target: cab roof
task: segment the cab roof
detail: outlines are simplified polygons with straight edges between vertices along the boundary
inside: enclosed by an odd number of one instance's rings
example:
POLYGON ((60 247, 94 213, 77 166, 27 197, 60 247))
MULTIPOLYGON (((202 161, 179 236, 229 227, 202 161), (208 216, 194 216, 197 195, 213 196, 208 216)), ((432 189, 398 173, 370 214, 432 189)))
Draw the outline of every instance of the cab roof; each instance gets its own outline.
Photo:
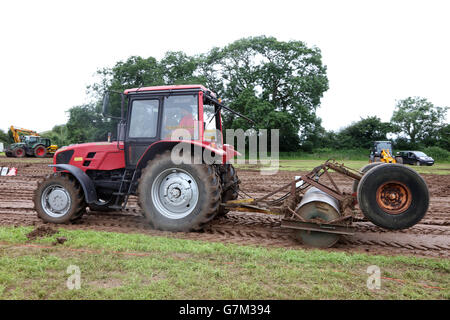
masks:
POLYGON ((124 91, 125 94, 141 92, 150 91, 171 91, 182 90, 197 89, 201 90, 205 92, 210 91, 202 85, 197 84, 194 84, 190 85, 176 85, 158 86, 142 87, 138 88, 128 89, 124 91))

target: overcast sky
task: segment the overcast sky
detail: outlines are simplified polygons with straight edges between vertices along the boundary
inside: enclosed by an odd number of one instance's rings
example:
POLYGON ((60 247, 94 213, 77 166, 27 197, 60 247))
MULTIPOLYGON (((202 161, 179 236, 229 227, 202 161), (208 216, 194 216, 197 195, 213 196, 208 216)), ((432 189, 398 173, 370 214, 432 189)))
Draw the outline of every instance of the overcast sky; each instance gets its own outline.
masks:
POLYGON ((223 46, 243 37, 262 35, 273 36, 280 40, 300 40, 322 49, 323 61, 328 69, 329 89, 325 94, 318 112, 326 129, 336 130, 364 117, 375 115, 385 121, 389 120, 397 100, 412 96, 421 96, 440 106, 450 106, 450 9, 450 1, 317 1, 249 1, 245 0, 209 1, 81 1, 4 1, 0 2, 0 86, 2 93, 0 109, 0 129, 7 130, 10 125, 44 131, 67 121, 66 109, 86 102, 86 86, 95 81, 94 74, 97 69, 110 66, 132 55, 161 58, 166 51, 183 51, 189 54, 203 53, 215 46, 223 46))

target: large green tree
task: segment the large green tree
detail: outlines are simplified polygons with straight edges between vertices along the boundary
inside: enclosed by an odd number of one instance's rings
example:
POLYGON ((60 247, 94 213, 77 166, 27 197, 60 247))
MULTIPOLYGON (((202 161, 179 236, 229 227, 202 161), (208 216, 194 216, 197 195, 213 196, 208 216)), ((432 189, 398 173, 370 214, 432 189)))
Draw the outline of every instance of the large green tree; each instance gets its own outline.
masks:
POLYGON ((356 148, 370 148, 374 141, 381 140, 387 140, 387 134, 392 131, 392 127, 390 123, 382 122, 381 119, 375 116, 365 118, 361 118, 361 120, 354 122, 337 133, 336 142, 336 147, 345 149, 356 148))
POLYGON ((406 136, 412 146, 415 146, 421 144, 428 146, 434 145, 439 140, 439 136, 446 124, 445 122, 447 107, 442 107, 436 106, 430 102, 426 98, 418 97, 408 97, 408 98, 398 101, 392 116, 391 121, 395 126, 395 131, 406 136))
MULTIPOLYGON (((316 121, 315 113, 323 94, 328 88, 328 80, 326 74, 326 68, 322 63, 320 49, 311 47, 300 41, 283 42, 271 37, 260 36, 240 39, 223 48, 214 48, 207 54, 203 56, 203 61, 200 65, 200 72, 206 79, 206 85, 218 94, 235 109, 240 112, 252 116, 257 122, 256 128, 280 129, 281 150, 297 150, 302 137, 307 136, 316 121)), ((226 113, 224 117, 224 128, 249 128, 250 124, 237 119, 235 115, 226 113)))

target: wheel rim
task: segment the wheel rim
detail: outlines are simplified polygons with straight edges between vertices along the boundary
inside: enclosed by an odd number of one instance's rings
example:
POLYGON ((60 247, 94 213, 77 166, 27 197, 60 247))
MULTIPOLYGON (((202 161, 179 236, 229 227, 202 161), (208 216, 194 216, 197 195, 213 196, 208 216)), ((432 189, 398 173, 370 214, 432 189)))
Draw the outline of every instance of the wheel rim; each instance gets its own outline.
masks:
POLYGON ((21 149, 17 149, 16 151, 16 155, 19 156, 21 156, 23 154, 23 150, 21 149))
POLYGON ((199 191, 197 183, 190 173, 184 170, 177 168, 171 168, 165 170, 158 175, 152 184, 151 193, 154 205, 159 212, 168 219, 180 219, 186 217, 194 210, 199 198, 199 191))
POLYGON ((40 147, 36 149, 36 155, 39 156, 43 156, 45 153, 45 149, 42 147, 40 147))
POLYGON ((69 192, 63 187, 59 185, 53 185, 47 187, 42 194, 41 201, 42 207, 46 214, 50 216, 55 218, 59 218, 63 216, 69 212, 71 204, 71 200, 69 192))
POLYGON ((407 186, 402 183, 396 181, 393 181, 382 184, 376 191, 376 196, 377 202, 381 209, 382 209, 389 214, 393 214, 393 215, 402 213, 408 209, 411 203, 412 199, 411 191, 407 186))

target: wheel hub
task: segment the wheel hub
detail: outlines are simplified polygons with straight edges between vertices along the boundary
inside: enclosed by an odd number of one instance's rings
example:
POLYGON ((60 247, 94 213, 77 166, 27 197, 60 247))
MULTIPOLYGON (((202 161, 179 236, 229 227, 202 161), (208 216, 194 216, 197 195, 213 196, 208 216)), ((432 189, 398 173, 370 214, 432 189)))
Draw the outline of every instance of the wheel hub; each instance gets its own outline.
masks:
POLYGON ((408 187, 403 184, 399 182, 391 182, 393 181, 382 184, 377 190, 376 195, 377 202, 380 207, 386 212, 390 214, 399 214, 407 210, 411 203, 412 199, 411 192, 408 187))
POLYGON ((179 219, 188 215, 192 212, 196 205, 199 197, 199 193, 197 184, 191 175, 186 171, 176 168, 178 169, 168 169, 159 174, 152 186, 152 198, 153 196, 155 206, 161 214, 170 219, 179 219))
POLYGON ((57 186, 53 185, 46 188, 43 192, 41 200, 42 204, 42 207, 46 213, 50 216, 55 217, 60 217, 68 212, 70 208, 71 204, 71 199, 69 194, 67 190, 61 186, 57 186))
POLYGON ((69 199, 66 193, 62 190, 53 190, 49 195, 48 202, 52 208, 58 211, 59 211, 65 208, 69 202, 69 199))

